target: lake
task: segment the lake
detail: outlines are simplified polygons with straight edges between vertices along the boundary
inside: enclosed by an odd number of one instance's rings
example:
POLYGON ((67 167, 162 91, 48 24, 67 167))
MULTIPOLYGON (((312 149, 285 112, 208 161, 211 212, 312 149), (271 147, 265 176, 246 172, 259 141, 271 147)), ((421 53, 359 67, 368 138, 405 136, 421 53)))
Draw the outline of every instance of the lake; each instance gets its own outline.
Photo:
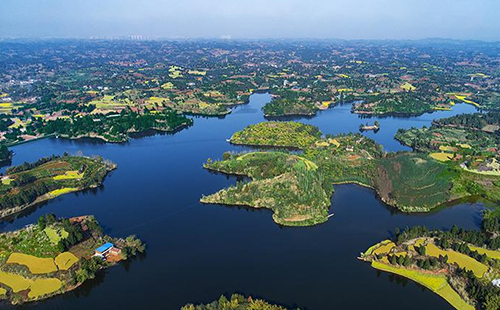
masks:
MULTIPOLYGON (((226 150, 247 150, 251 148, 230 145, 226 140, 236 131, 264 120, 260 107, 270 100, 269 94, 253 94, 248 105, 237 106, 225 119, 196 117, 194 126, 172 135, 155 135, 138 138, 123 144, 107 144, 90 140, 78 141, 50 138, 14 147, 13 165, 55 154, 82 152, 86 155, 100 155, 118 164, 118 168, 109 175, 101 188, 62 196, 0 225, 2 231, 13 230, 35 222, 42 214, 53 213, 60 217, 94 214, 107 233, 118 238, 134 233, 148 245, 146 254, 100 273, 96 279, 87 282, 75 291, 40 302, 25 305, 15 309, 99 309, 111 306, 117 309, 178 309, 186 303, 205 303, 217 299, 221 294, 240 293, 264 298, 284 305, 316 310, 377 308, 398 309, 404 304, 405 309, 452 309, 447 303, 436 295, 412 282, 374 270, 368 264, 355 258, 370 246, 391 236, 393 228, 417 225, 448 229, 454 224, 470 229, 479 228, 483 206, 479 203, 458 205, 427 214, 411 215, 403 214, 381 203, 372 190, 353 185, 335 186, 331 209, 334 214, 326 224, 304 228, 283 228, 272 222, 272 211, 199 204, 200 197, 236 183, 236 178, 208 172, 201 166, 208 158, 219 159, 226 150)), ((408 150, 392 138, 398 128, 429 126, 433 118, 447 117, 455 114, 476 112, 473 106, 456 104, 453 111, 442 111, 417 117, 392 117, 364 119, 350 113, 350 104, 345 104, 319 113, 315 118, 299 120, 317 126, 325 133, 357 132, 361 123, 379 121, 382 127, 377 133, 369 132, 363 133, 380 143, 389 151, 408 150)))

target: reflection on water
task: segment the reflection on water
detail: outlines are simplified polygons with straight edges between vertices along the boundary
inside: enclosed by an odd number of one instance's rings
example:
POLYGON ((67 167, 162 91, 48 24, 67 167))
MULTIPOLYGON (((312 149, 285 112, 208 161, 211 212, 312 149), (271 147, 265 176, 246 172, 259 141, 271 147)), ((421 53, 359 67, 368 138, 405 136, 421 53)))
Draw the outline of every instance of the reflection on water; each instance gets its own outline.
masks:
MULTIPOLYGON (((208 172, 202 166, 207 158, 218 159, 226 151, 246 151, 252 148, 231 145, 225 141, 236 131, 263 120, 261 108, 271 97, 266 94, 254 94, 249 104, 236 107, 233 113, 223 119, 195 117, 193 126, 172 135, 145 135, 124 144, 106 144, 93 141, 75 141, 60 139, 46 139, 14 147, 13 165, 55 154, 82 152, 87 155, 100 155, 118 164, 118 168, 105 181, 104 186, 94 190, 62 196, 18 216, 16 220, 3 221, 0 225, 2 231, 16 229, 35 222, 41 214, 53 213, 61 217, 94 214, 108 233, 117 236, 136 234, 147 243, 147 255, 109 269, 73 292, 34 304, 23 305, 20 309, 101 309, 105 303, 119 309, 177 309, 189 302, 209 302, 224 294, 236 292, 260 297, 286 305, 318 310, 375 308, 398 309, 402 303, 406 309, 450 309, 446 302, 412 282, 374 270, 367 264, 356 259, 359 253, 380 240, 390 237, 395 227, 426 225, 431 228, 448 229, 454 224, 470 229, 478 229, 484 204, 473 201, 464 202, 432 213, 413 215, 404 214, 381 203, 372 190, 353 185, 337 185, 332 200, 331 210, 335 215, 322 225, 305 228, 280 227, 271 220, 272 211, 199 204, 199 198, 236 183, 237 178, 208 172)), ((474 111, 473 106, 457 105, 455 110, 404 118, 389 117, 371 119, 380 121, 381 127, 379 133, 368 132, 362 133, 381 143, 389 151, 406 150, 393 137, 398 128, 429 126, 433 118, 474 111)), ((360 124, 367 120, 350 113, 350 104, 345 104, 319 113, 315 118, 300 120, 318 126, 325 133, 358 132, 360 124)))

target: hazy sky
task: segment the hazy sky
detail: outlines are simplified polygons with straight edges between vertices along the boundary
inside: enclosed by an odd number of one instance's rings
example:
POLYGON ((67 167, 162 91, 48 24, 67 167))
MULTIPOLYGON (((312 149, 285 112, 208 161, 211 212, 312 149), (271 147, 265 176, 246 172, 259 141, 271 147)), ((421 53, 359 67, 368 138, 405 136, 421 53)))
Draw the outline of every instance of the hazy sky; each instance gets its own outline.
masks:
POLYGON ((90 37, 94 36, 109 37, 136 35, 167 38, 190 38, 230 36, 234 38, 329 38, 352 39, 414 39, 434 37, 465 39, 500 40, 500 0, 0 0, 0 37, 90 37))

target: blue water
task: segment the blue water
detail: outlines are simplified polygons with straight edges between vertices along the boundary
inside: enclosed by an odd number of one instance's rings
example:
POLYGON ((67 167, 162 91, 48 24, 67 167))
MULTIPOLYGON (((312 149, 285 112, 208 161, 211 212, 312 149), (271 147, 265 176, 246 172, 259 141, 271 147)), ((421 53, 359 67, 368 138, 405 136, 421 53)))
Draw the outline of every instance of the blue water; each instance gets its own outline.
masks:
MULTIPOLYGON (((108 233, 117 237, 135 234, 148 244, 147 254, 100 273, 97 279, 87 282, 75 291, 42 302, 23 305, 21 309, 103 309, 106 305, 121 309, 177 309, 189 302, 209 302, 224 294, 236 292, 260 297, 286 305, 316 310, 381 308, 398 310, 402 304, 407 309, 452 309, 445 301, 414 283, 371 269, 369 265, 356 259, 359 253, 380 240, 390 237, 394 228, 424 224, 432 228, 449 228, 454 224, 471 229, 479 228, 483 208, 482 204, 462 204, 424 215, 408 215, 400 213, 380 202, 372 190, 353 185, 335 186, 331 210, 335 214, 326 224, 305 228, 283 228, 273 223, 270 211, 199 204, 201 194, 209 194, 235 183, 236 178, 208 172, 201 167, 207 158, 218 159, 227 150, 245 150, 250 148, 233 146, 225 141, 236 131, 264 120, 260 108, 271 99, 268 94, 253 94, 249 104, 235 108, 226 118, 195 118, 195 125, 174 135, 156 135, 135 139, 123 144, 107 144, 94 141, 73 141, 61 139, 46 139, 14 147, 14 165, 53 154, 82 152, 86 155, 100 155, 118 164, 118 169, 112 172, 101 188, 63 196, 28 211, 12 221, 0 223, 0 230, 13 230, 35 222, 41 214, 54 213, 61 218, 93 213, 108 233)), ((383 145, 389 151, 406 150, 392 137, 398 128, 429 126, 433 118, 476 111, 470 105, 456 105, 454 110, 406 118, 370 118, 368 122, 381 122, 381 131, 363 133, 383 145)), ((318 126, 325 133, 357 132, 360 124, 368 121, 350 113, 350 104, 321 112, 314 118, 300 120, 318 126)))

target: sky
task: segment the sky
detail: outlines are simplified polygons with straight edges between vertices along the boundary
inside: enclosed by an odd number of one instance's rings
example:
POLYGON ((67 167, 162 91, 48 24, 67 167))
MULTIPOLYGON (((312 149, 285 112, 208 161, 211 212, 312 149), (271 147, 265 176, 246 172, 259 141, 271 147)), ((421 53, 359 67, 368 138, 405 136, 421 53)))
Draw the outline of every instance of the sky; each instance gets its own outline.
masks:
POLYGON ((269 38, 376 39, 409 39, 442 38, 486 40, 500 41, 500 0, 0 0, 0 38, 76 38, 140 36, 148 38, 245 38, 250 39, 269 38))

